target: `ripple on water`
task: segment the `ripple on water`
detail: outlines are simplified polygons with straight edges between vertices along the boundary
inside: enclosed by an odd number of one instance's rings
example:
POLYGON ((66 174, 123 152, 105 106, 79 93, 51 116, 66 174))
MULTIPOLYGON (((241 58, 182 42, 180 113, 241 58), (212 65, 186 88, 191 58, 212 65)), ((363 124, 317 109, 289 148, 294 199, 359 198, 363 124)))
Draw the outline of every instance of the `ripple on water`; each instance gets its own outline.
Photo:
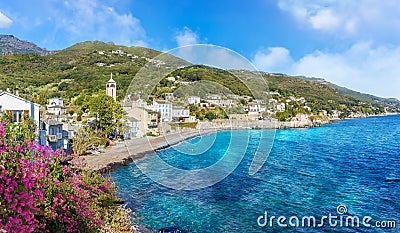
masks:
MULTIPOLYGON (((368 215, 377 220, 400 220, 400 160, 399 156, 400 146, 400 116, 391 116, 342 121, 322 127, 303 130, 285 130, 277 131, 274 146, 268 159, 260 171, 253 176, 248 175, 250 165, 258 145, 255 139, 259 133, 253 133, 245 157, 234 173, 213 186, 193 191, 177 191, 160 186, 149 179, 133 164, 118 169, 111 173, 112 177, 118 183, 120 195, 133 210, 143 217, 141 223, 153 229, 157 229, 161 232, 265 232, 269 230, 273 232, 334 232, 338 229, 326 227, 321 229, 299 228, 262 228, 257 225, 257 218, 266 211, 271 215, 297 216, 337 214, 336 207, 340 204, 346 205, 350 214, 361 216, 368 215)), ((172 148, 156 152, 163 160, 173 165, 184 169, 203 168, 215 163, 226 150, 226 145, 230 138, 229 133, 223 132, 214 137, 215 145, 205 152, 194 156, 187 156, 172 148)), ((385 232, 378 229, 352 228, 340 228, 340 232, 385 232)), ((182 147, 195 145, 200 147, 201 141, 198 137, 185 144, 178 144, 182 147)), ((244 134, 236 136, 246 138, 245 132, 235 131, 232 134, 244 134)), ((140 162, 146 163, 146 159, 140 162)))

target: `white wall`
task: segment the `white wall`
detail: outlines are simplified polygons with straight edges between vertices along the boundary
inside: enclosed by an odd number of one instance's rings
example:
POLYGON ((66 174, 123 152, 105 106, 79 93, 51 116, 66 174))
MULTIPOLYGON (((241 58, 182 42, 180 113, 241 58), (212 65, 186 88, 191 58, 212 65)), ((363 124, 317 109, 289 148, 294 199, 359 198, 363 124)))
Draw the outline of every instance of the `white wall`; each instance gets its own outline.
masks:
POLYGON ((8 110, 20 110, 24 111, 25 110, 29 111, 29 113, 30 117, 34 120, 37 126, 39 125, 40 115, 39 108, 40 110, 40 105, 37 104, 24 99, 6 92, 2 92, 4 93, 0 93, 0 106, 2 106, 1 110, 5 112, 8 110))
POLYGON ((63 101, 63 99, 61 98, 52 98, 48 100, 50 101, 49 102, 48 106, 64 106, 63 101))

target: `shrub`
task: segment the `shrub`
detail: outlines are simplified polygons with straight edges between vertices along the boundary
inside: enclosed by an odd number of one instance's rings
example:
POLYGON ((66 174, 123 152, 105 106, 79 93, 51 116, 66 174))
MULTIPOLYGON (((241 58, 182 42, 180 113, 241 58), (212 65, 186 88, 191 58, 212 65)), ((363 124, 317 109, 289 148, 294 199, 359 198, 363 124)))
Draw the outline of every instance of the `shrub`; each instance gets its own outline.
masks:
POLYGON ((3 122, 0 126, 0 229, 9 232, 98 232, 104 229, 115 229, 120 228, 129 229, 130 221, 112 221, 109 217, 121 212, 114 203, 116 202, 115 189, 110 180, 92 171, 83 170, 76 166, 72 166, 66 162, 68 158, 59 151, 53 151, 50 147, 38 145, 35 141, 31 140, 32 132, 28 132, 26 124, 10 124, 3 122))
POLYGON ((87 127, 82 127, 76 132, 75 137, 73 140, 73 150, 76 155, 79 156, 86 154, 90 147, 95 146, 97 146, 100 142, 100 140, 96 134, 91 128, 87 127))
POLYGON ((146 135, 147 136, 156 137, 157 135, 151 132, 147 132, 146 135))

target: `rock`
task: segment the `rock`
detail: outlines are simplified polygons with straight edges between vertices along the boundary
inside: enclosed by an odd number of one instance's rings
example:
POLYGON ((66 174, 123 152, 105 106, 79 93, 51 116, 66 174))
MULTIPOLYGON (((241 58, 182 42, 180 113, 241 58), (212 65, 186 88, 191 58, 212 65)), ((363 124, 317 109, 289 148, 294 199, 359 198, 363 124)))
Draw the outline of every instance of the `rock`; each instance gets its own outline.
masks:
POLYGON ((17 54, 21 54, 32 53, 42 55, 46 55, 52 53, 52 52, 45 49, 41 48, 35 44, 34 43, 23 40, 21 40, 17 38, 12 35, 0 35, 0 55, 17 54))

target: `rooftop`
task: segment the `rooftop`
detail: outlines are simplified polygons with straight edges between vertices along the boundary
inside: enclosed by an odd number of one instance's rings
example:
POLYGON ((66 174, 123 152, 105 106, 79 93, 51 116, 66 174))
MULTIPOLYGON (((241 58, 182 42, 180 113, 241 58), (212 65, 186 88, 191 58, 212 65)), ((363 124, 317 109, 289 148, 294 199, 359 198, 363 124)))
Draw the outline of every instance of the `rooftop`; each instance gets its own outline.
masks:
POLYGON ((25 99, 16 95, 12 94, 8 92, 2 91, 0 91, 0 96, 7 95, 8 95, 12 97, 25 102, 32 103, 38 107, 42 106, 38 104, 31 101, 25 99))
POLYGON ((106 82, 109 83, 116 83, 113 79, 112 77, 113 75, 111 72, 110 79, 110 80, 106 82))

